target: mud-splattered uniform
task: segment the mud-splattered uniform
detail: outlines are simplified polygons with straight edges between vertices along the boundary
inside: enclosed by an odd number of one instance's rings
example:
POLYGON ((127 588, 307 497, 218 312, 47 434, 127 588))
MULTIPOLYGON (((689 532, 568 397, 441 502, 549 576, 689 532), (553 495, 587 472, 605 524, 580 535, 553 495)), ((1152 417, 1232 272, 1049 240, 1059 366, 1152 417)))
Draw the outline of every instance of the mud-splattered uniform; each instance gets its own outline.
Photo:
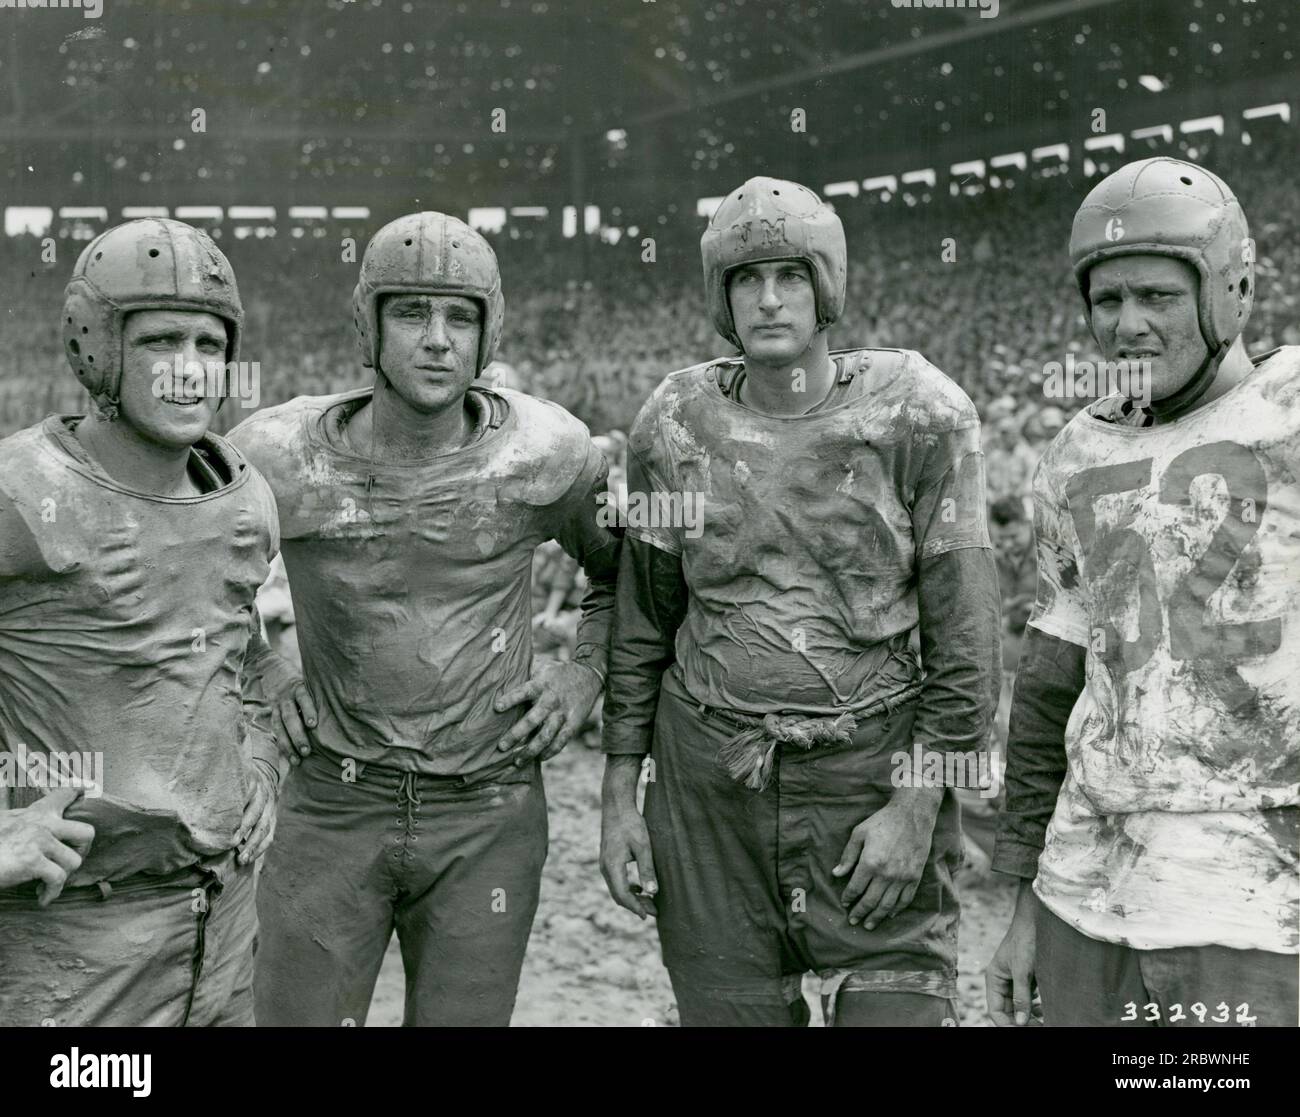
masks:
MULTIPOLYGON (((1200 1003, 1228 1002, 1232 1011, 1249 998, 1242 979, 1221 979, 1232 961, 1273 981, 1288 970, 1290 1016, 1295 1014, 1295 965, 1277 956, 1297 953, 1300 880, 1300 469, 1300 349, 1286 348, 1264 358, 1235 388, 1174 422, 1143 427, 1126 420, 1113 397, 1074 417, 1045 454, 1034 483, 1040 590, 1029 627, 1086 650, 1086 682, 1070 714, 1064 738, 1068 768, 1045 835, 1026 821, 1028 799, 1014 813, 999 840, 998 868, 1035 879, 1035 890, 1051 916, 1089 939, 1156 955, 1180 951, 1184 971, 1200 947, 1217 949, 1221 961, 1159 1000, 1200 1003)), ((1125 993, 1098 1023, 1122 1023, 1125 993)))
MULTIPOLYGON (((207 434, 191 453, 191 473, 202 493, 173 499, 134 492, 107 475, 72 435, 79 417, 54 417, 0 442, 0 742, 10 754, 98 753, 103 795, 88 795, 66 811, 66 817, 90 823, 97 831, 89 853, 52 906, 39 908, 34 883, 0 892, 0 1021, 9 1024, 103 1025, 252 1023, 253 866, 236 867, 233 838, 251 793, 254 762, 274 767, 278 754, 270 728, 242 699, 241 680, 255 596, 278 546, 275 502, 265 481, 227 442, 207 434)), ((41 792, 12 788, 13 807, 33 802, 41 792)))
POLYGON ((739 362, 715 362, 671 374, 645 405, 632 432, 629 455, 628 539, 611 651, 604 745, 606 753, 650 753, 654 763, 645 812, 661 889, 656 903, 662 948, 684 1024, 790 1024, 802 973, 815 970, 834 1008, 838 991, 893 994, 878 1022, 941 1022, 954 995, 958 904, 950 876, 960 854, 957 802, 946 792, 920 886, 910 907, 872 931, 851 924, 839 898, 845 882, 830 875, 853 828, 889 801, 898 752, 980 749, 985 741, 998 686, 997 582, 987 530, 978 418, 962 391, 914 351, 860 350, 835 355, 837 381, 823 404, 799 417, 766 416, 735 401, 739 362), (768 715, 832 718, 856 714, 852 738, 810 749, 777 745, 769 782, 760 790, 739 783, 719 766, 719 751, 750 720, 768 715), (697 513, 673 524, 652 512, 655 495, 680 494, 678 504, 697 513), (631 568, 640 561, 661 568, 637 590, 631 568), (908 638, 921 624, 924 679, 908 638))
POLYGON ((575 658, 604 670, 618 548, 616 536, 598 523, 607 466, 582 424, 558 407, 512 391, 473 389, 466 398, 476 417, 475 439, 457 451, 402 464, 376 463, 349 447, 341 431, 370 395, 370 390, 295 400, 246 420, 230 437, 265 473, 279 501, 285 562, 296 613, 305 678, 319 711, 314 750, 288 782, 259 892, 264 938, 258 960, 257 1003, 262 1023, 334 1025, 363 1022, 387 943, 397 928, 406 967, 408 1024, 507 1024, 535 908, 547 841, 546 809, 539 764, 516 767, 497 748, 522 711, 495 712, 494 698, 528 679, 531 663, 530 577, 535 547, 553 537, 583 563, 591 585, 575 658))

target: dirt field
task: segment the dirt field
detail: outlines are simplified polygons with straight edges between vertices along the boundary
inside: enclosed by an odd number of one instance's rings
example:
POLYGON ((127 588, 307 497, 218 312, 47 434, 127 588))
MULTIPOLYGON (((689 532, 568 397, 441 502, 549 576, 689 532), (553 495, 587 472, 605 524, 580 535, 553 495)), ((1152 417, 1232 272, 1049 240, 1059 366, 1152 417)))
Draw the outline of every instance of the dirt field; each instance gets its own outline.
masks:
MULTIPOLYGON (((661 963, 654 928, 614 905, 607 893, 598 869, 599 791, 603 762, 599 753, 575 743, 545 767, 551 835, 539 909, 524 967, 514 1021, 516 1026, 607 1026, 674 1025, 678 1023, 669 981, 661 963)), ((985 1024, 982 972, 1010 918, 1015 885, 997 877, 983 883, 967 873, 959 883, 963 902, 959 988, 962 1027, 985 1024)), ((367 1021, 368 1026, 399 1026, 402 1013, 403 977, 395 938, 389 949, 367 1021)))

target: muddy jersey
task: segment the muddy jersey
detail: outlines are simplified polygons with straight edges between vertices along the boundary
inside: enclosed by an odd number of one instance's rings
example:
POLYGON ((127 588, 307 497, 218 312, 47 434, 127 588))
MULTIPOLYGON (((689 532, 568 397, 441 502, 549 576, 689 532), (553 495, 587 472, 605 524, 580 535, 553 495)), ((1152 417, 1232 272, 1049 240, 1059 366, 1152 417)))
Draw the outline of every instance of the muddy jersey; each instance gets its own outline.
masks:
MULTIPOLYGON (((606 464, 583 424, 556 405, 512 391, 472 389, 468 398, 479 414, 480 437, 458 450, 404 464, 377 463, 351 449, 341 433, 348 419, 371 398, 371 389, 324 397, 303 397, 260 413, 239 426, 230 437, 264 473, 275 492, 304 673, 321 715, 315 739, 335 756, 433 775, 469 775, 501 761, 497 745, 523 712, 519 706, 498 714, 492 705, 499 692, 528 680, 531 664, 531 569, 537 544, 556 537, 571 554, 607 566, 612 588, 617 549, 614 536, 598 525, 596 493, 605 491, 606 464)), ((586 633, 605 655, 604 619, 586 633)))
POLYGON ((1086 648, 1086 684, 1065 730, 1068 772, 1049 827, 1035 888, 1051 910, 1089 936, 1142 949, 1218 944, 1239 949, 1297 950, 1297 805, 1300 788, 1300 348, 1286 348, 1263 360, 1234 389, 1175 422, 1143 428, 1079 413, 1045 453, 1033 483, 1040 580, 1031 626, 1086 648))
MULTIPOLYGON (((69 880, 74 885, 175 871, 230 848, 251 790, 252 756, 275 757, 270 729, 252 724, 241 697, 241 677, 254 599, 278 545, 275 502, 266 483, 226 441, 206 435, 194 452, 214 464, 220 487, 198 496, 169 498, 135 492, 108 476, 71 434, 79 417, 53 417, 0 442, 0 742, 12 759, 27 754, 97 754, 102 796, 86 796, 64 814, 95 826, 96 835, 88 856, 69 880)), ((15 792, 15 806, 40 796, 15 792)))
POLYGON ((920 681, 919 666, 907 640, 918 621, 917 568, 921 559, 968 547, 989 548, 977 412, 960 388, 913 350, 858 350, 834 355, 838 378, 858 369, 824 406, 793 418, 763 414, 731 399, 718 382, 728 371, 718 361, 670 374, 642 409, 629 440, 627 534, 680 557, 690 597, 675 643, 676 662, 687 691, 697 702, 753 713, 793 711, 827 716, 897 695, 920 681))

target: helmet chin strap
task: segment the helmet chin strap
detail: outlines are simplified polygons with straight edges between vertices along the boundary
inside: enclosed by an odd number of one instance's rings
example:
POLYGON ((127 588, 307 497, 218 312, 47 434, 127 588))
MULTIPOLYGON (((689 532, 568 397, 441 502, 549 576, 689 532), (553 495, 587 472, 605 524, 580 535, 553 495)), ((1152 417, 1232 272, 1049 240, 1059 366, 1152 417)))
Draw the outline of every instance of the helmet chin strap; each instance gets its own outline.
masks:
POLYGON ((1180 389, 1168 396, 1150 402, 1149 409, 1159 422, 1168 422, 1178 418, 1190 411, 1202 398, 1215 380, 1219 369, 1231 346, 1231 342, 1209 352, 1193 376, 1180 389))

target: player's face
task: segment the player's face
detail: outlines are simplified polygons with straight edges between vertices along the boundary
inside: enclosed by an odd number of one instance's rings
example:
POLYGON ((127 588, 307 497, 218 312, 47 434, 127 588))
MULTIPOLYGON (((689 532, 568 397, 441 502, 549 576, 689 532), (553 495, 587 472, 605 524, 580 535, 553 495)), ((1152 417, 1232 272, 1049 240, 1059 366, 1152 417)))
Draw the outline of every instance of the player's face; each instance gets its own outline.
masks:
POLYGON ((443 410, 463 397, 475 376, 482 323, 482 311, 477 301, 457 295, 397 294, 384 298, 380 306, 380 369, 399 396, 415 410, 430 413, 443 410))
POLYGON ((206 392, 220 387, 216 369, 225 365, 227 349, 227 326, 220 317, 203 311, 141 310, 127 314, 123 329, 123 371, 119 395, 121 420, 142 437, 161 446, 178 449, 193 445, 206 433, 218 408, 219 398, 206 392))
POLYGON ((735 329, 745 355, 768 365, 779 366, 794 362, 810 347, 817 330, 815 290, 807 263, 795 260, 780 260, 746 265, 733 270, 728 277, 728 293, 735 329))
POLYGON ((1022 554, 1028 549, 1031 539, 1031 531, 1029 521, 1017 521, 1006 525, 990 524, 992 540, 997 551, 1009 560, 1022 554))
POLYGON ((1209 354, 1199 326, 1198 303, 1199 278, 1193 267, 1185 261, 1162 255, 1119 256, 1099 263, 1089 272, 1089 298, 1092 310, 1092 325, 1106 359, 1151 362, 1150 398, 1162 399, 1176 392, 1188 382, 1209 354))

